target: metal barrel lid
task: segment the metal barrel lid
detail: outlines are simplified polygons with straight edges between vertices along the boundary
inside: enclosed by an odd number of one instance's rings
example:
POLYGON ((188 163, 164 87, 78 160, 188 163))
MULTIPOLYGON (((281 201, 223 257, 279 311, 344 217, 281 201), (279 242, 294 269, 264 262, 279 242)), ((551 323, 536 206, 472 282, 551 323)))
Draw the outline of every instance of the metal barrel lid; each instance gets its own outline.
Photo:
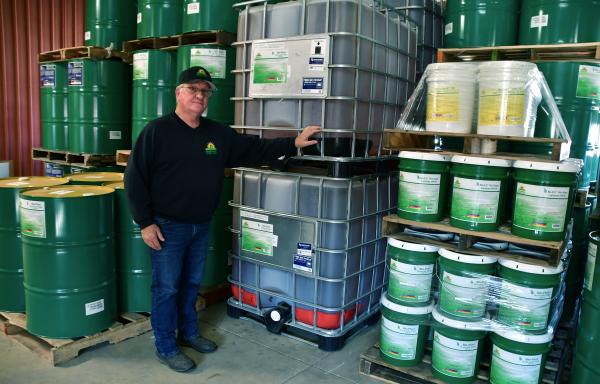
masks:
POLYGON ((62 178, 42 176, 32 176, 30 177, 18 177, 4 178, 0 179, 0 188, 13 188, 17 189, 26 188, 36 188, 51 187, 66 184, 70 181, 66 178, 62 178))
POLYGON ((86 197, 106 195, 114 192, 114 189, 108 187, 102 186, 72 185, 66 185, 62 186, 30 190, 22 193, 21 196, 25 197, 52 198, 58 199, 63 198, 71 198, 86 197))
POLYGON ((97 182, 101 183, 122 181, 124 177, 124 173, 114 172, 83 172, 77 174, 69 175, 68 179, 72 181, 87 182, 97 182))

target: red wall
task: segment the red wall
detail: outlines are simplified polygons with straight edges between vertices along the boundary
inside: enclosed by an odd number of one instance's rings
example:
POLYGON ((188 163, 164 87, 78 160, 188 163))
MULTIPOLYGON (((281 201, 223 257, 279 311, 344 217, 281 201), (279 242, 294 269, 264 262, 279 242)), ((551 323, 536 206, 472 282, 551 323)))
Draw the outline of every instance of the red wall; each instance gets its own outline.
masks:
POLYGON ((31 160, 31 148, 40 146, 39 68, 37 59, 38 53, 56 49, 83 45, 85 9, 85 0, 0 0, 0 160, 13 160, 13 174, 17 176, 32 175, 41 175, 43 171, 42 162, 31 160))

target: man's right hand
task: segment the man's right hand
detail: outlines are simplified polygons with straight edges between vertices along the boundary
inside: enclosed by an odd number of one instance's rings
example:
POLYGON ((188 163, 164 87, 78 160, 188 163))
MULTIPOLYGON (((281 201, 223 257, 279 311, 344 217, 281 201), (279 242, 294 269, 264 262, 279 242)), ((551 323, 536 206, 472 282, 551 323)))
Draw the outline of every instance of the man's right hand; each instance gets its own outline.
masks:
POLYGON ((141 232, 142 237, 146 245, 155 250, 161 250, 160 242, 165 240, 159 228, 155 223, 149 226, 142 229, 141 232))

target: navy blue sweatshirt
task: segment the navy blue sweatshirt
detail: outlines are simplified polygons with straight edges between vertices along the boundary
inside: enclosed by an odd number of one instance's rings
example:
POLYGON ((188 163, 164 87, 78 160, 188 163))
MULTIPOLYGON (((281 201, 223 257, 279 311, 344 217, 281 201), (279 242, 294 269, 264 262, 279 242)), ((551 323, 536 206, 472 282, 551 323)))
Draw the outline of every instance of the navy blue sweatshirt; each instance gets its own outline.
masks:
POLYGON ((241 135, 231 128, 208 119, 201 118, 199 127, 195 128, 190 127, 174 113, 149 122, 140 135, 131 153, 125 173, 125 181, 126 191, 133 219, 143 228, 154 223, 154 215, 186 223, 202 223, 210 220, 219 200, 222 186, 225 168, 256 165, 273 160, 284 155, 296 155, 296 150, 293 138, 264 140, 254 136, 241 135))

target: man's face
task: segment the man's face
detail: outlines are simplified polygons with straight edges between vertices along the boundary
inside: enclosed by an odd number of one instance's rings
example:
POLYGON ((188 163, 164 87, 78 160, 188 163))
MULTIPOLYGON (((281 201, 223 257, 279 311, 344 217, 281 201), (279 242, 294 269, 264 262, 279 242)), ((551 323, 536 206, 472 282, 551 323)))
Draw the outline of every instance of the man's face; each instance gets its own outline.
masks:
POLYGON ((212 94, 212 90, 210 85, 203 81, 197 81, 197 82, 181 84, 176 90, 176 100, 180 108, 189 113, 200 115, 205 111, 208 106, 208 102, 209 98, 212 94))

